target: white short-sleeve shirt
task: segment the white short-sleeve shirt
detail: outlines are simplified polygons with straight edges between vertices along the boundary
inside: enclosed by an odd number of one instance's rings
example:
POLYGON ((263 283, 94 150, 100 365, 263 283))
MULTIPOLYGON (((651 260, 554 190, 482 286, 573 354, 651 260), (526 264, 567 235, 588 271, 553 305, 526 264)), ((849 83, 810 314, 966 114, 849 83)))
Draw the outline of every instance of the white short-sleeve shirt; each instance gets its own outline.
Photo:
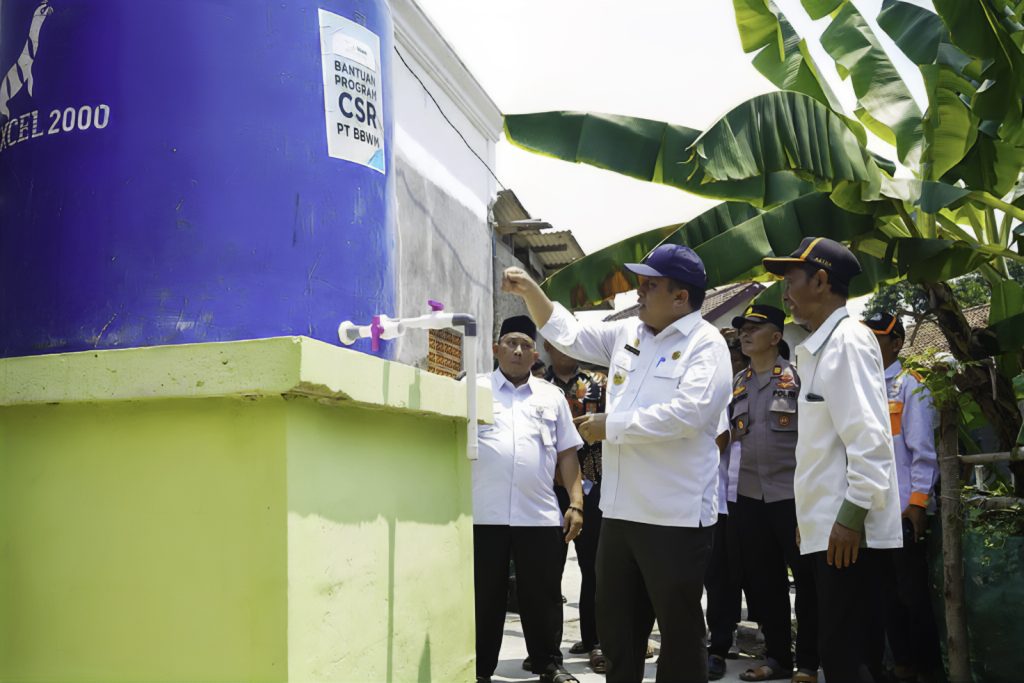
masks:
POLYGON ((553 488, 558 452, 578 449, 583 443, 573 423, 568 405, 561 391, 546 381, 533 377, 519 387, 514 386, 497 370, 490 375, 480 378, 480 384, 492 388, 494 424, 478 426, 479 458, 472 465, 474 523, 484 525, 537 526, 562 526, 562 517, 553 488))

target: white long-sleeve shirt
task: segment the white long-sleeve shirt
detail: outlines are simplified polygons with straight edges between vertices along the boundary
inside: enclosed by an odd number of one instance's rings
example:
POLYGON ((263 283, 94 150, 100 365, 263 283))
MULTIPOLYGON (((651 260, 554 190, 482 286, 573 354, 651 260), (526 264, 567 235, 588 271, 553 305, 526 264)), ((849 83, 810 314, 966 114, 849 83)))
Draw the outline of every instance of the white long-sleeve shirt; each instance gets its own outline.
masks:
POLYGON ((561 526, 563 522, 553 486, 559 452, 578 448, 583 442, 573 424, 568 405, 561 391, 546 381, 533 377, 519 387, 512 385, 498 369, 490 375, 478 378, 479 384, 492 389, 494 424, 478 426, 479 459, 472 463, 472 489, 474 524, 521 526, 561 526))
POLYGON ((829 535, 845 501, 867 512, 864 518, 864 537, 869 548, 896 548, 902 545, 901 513, 881 353, 871 330, 850 317, 844 306, 831 314, 825 323, 796 348, 797 366, 802 379, 799 400, 800 427, 796 451, 796 468, 794 482, 795 504, 803 554, 827 550, 829 535))
POLYGON ((731 395, 731 364, 727 345, 720 333, 697 312, 684 316, 656 335, 635 317, 621 321, 583 324, 557 303, 548 322, 540 331, 546 339, 576 359, 608 366, 606 439, 602 450, 603 470, 601 509, 606 518, 660 525, 686 527, 709 526, 717 520, 717 487, 719 456, 715 441, 721 417, 731 395))
POLYGON ((902 363, 898 360, 885 369, 885 374, 893 438, 900 505, 901 509, 905 509, 914 494, 916 504, 927 508, 938 473, 937 458, 935 446, 935 430, 934 410, 930 393, 912 372, 904 372, 902 363))

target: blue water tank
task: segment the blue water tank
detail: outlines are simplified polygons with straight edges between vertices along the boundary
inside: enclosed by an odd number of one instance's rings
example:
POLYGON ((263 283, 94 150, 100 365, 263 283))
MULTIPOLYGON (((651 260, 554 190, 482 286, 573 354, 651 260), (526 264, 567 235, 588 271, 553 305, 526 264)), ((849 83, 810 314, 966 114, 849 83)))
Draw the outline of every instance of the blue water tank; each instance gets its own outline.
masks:
POLYGON ((391 67, 394 34, 386 0, 3 0, 0 4, 0 308, 0 356, 243 339, 299 334, 337 343, 336 327, 343 318, 365 323, 376 313, 395 314, 391 67))

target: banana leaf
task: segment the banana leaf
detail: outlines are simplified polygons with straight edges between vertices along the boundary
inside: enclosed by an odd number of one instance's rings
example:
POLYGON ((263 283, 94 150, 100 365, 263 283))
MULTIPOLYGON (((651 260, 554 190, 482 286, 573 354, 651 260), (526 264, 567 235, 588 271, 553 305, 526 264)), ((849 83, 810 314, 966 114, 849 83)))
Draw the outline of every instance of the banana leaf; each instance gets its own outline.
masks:
MULTIPOLYGON (((542 284, 551 298, 573 308, 597 302, 633 288, 637 280, 621 266, 626 262, 636 262, 650 251, 652 242, 667 231, 663 241, 688 245, 703 259, 708 276, 708 287, 714 287, 746 279, 768 279, 761 262, 764 257, 791 254, 805 236, 826 236, 839 241, 849 241, 872 232, 873 217, 844 211, 830 202, 826 194, 817 193, 800 197, 783 205, 761 213, 742 203, 723 203, 678 226, 669 226, 632 237, 579 260, 556 272, 542 284)), ((887 279, 895 276, 895 271, 879 266, 865 280, 863 287, 874 287, 870 278, 883 271, 887 279)))
POLYGON ((505 116, 505 133, 510 142, 529 151, 567 161, 587 164, 642 180, 671 186, 707 197, 743 201, 759 206, 779 204, 813 190, 812 186, 789 174, 779 174, 775 177, 764 177, 721 181, 706 177, 689 148, 701 133, 691 128, 640 118, 597 113, 560 111, 505 116))
POLYGON ((941 179, 945 182, 951 184, 961 179, 968 187, 975 189, 983 189, 993 195, 999 197, 1006 195, 1016 185, 1024 163, 1024 147, 1020 147, 1009 141, 999 140, 982 133, 978 135, 975 143, 965 157, 941 179))
POLYGON ((799 92, 812 97, 836 112, 842 113, 841 105, 825 79, 821 77, 819 70, 807 50, 806 43, 796 32, 785 17, 770 0, 733 0, 734 10, 744 53, 758 52, 752 62, 756 69, 779 89, 799 92))
POLYGON ((884 0, 881 11, 877 18, 878 24, 912 62, 919 65, 930 65, 935 62, 940 44, 949 42, 949 34, 938 15, 926 9, 902 0, 884 0))
POLYGON ((870 130, 888 143, 896 146, 899 159, 907 166, 916 167, 920 155, 922 141, 921 112, 902 78, 877 39, 867 22, 852 3, 846 2, 834 13, 831 23, 821 36, 821 44, 834 61, 841 77, 850 78, 858 101, 857 118, 870 130))
POLYGON ((955 278, 973 271, 995 258, 989 250, 978 248, 961 241, 939 238, 906 238, 897 240, 897 252, 898 270, 912 282, 939 282, 955 278))
POLYGON ((816 20, 834 12, 840 5, 844 4, 847 0, 801 0, 803 6, 805 10, 812 19, 816 20))
POLYGON ((929 99, 929 108, 923 120, 924 144, 922 156, 922 174, 927 181, 941 178, 964 159, 977 141, 979 120, 963 101, 962 96, 971 98, 976 90, 968 80, 958 75, 949 67, 937 65, 926 65, 920 67, 929 99))
POLYGON ((799 93, 780 91, 757 96, 736 107, 704 132, 693 144, 693 163, 701 170, 706 181, 758 182, 768 189, 770 174, 790 172, 812 185, 820 192, 830 192, 841 182, 861 184, 867 188, 877 188, 881 183, 882 175, 872 156, 859 143, 855 135, 844 123, 841 117, 811 97, 799 93))
POLYGON ((1022 120, 1021 98, 1024 93, 1024 57, 1019 46, 985 0, 932 0, 935 8, 948 30, 953 43, 968 54, 989 62, 982 74, 987 83, 985 88, 979 90, 972 103, 972 109, 978 117, 984 120, 996 120, 1012 128, 1019 128, 1022 120))

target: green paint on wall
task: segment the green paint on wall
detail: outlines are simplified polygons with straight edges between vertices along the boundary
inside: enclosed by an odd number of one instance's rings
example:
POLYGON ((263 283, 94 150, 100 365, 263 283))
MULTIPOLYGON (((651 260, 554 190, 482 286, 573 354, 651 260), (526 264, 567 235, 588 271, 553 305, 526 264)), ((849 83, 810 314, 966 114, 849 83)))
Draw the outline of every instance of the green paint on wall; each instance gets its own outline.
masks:
POLYGON ((17 407, 0 410, 0 546, 4 552, 0 578, 0 681, 285 680, 287 668, 286 627, 285 422, 278 403, 208 399, 199 401, 17 407))
POLYGON ((464 389, 454 382, 308 340, 284 339, 0 360, 0 681, 473 681, 474 661, 470 463, 465 457, 465 420, 453 398, 464 389))

